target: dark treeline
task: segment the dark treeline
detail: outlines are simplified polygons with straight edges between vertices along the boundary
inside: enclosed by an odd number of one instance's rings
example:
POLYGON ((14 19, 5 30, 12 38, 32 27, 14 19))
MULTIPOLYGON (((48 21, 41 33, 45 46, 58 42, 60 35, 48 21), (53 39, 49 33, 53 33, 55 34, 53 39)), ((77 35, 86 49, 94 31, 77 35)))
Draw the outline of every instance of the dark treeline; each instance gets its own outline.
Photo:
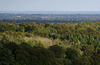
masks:
POLYGON ((100 50, 96 53, 94 53, 94 49, 92 45, 87 45, 82 48, 83 54, 84 55, 80 55, 79 51, 77 49, 73 48, 69 48, 63 49, 63 47, 57 45, 51 46, 47 48, 45 48, 37 46, 32 47, 26 43, 22 43, 19 45, 17 45, 17 44, 13 42, 8 42, 10 43, 7 43, 2 46, 0 46, 0 65, 100 65, 100 50))
POLYGON ((0 65, 100 65, 100 22, 89 22, 71 23, 39 23, 31 22, 33 23, 23 22, 17 23, 13 21, 12 21, 8 23, 3 23, 1 20, 0 22, 0 65))

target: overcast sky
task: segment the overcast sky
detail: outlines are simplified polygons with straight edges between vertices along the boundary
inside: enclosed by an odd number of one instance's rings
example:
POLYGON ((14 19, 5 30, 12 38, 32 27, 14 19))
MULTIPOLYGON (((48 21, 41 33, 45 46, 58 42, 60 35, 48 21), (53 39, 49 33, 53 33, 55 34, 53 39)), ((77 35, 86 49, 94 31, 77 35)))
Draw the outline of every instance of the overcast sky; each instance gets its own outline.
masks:
POLYGON ((0 0, 0 11, 100 11, 100 0, 0 0))

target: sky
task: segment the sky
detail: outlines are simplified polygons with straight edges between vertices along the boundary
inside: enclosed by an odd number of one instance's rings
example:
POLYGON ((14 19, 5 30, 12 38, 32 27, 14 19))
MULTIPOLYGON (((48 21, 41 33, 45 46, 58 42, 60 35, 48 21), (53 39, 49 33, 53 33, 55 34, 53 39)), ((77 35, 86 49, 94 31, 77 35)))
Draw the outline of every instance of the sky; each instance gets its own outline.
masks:
POLYGON ((100 0, 0 0, 0 11, 100 11, 100 0))

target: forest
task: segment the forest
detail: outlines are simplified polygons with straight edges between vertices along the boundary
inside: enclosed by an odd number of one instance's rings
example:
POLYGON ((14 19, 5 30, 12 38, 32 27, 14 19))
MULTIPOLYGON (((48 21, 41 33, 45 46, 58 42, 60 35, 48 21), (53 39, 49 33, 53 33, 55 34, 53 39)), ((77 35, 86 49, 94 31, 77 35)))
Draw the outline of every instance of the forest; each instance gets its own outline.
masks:
POLYGON ((44 23, 26 22, 23 21, 19 23, 17 23, 13 21, 9 22, 5 22, 5 23, 0 20, 0 65, 100 65, 100 21, 90 22, 85 22, 67 23, 50 23, 46 22, 44 23))

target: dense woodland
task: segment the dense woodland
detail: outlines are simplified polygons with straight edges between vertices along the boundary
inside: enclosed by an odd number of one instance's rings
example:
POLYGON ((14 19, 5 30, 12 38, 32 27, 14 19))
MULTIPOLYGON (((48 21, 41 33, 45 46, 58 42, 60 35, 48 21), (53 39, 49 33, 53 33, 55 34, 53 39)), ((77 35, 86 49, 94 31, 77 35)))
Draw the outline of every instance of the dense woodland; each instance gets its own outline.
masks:
POLYGON ((3 23, 0 19, 0 65, 100 65, 100 22, 86 22, 68 23, 36 23, 34 22, 30 23, 22 21, 23 22, 17 23, 13 21, 7 23, 3 23))

